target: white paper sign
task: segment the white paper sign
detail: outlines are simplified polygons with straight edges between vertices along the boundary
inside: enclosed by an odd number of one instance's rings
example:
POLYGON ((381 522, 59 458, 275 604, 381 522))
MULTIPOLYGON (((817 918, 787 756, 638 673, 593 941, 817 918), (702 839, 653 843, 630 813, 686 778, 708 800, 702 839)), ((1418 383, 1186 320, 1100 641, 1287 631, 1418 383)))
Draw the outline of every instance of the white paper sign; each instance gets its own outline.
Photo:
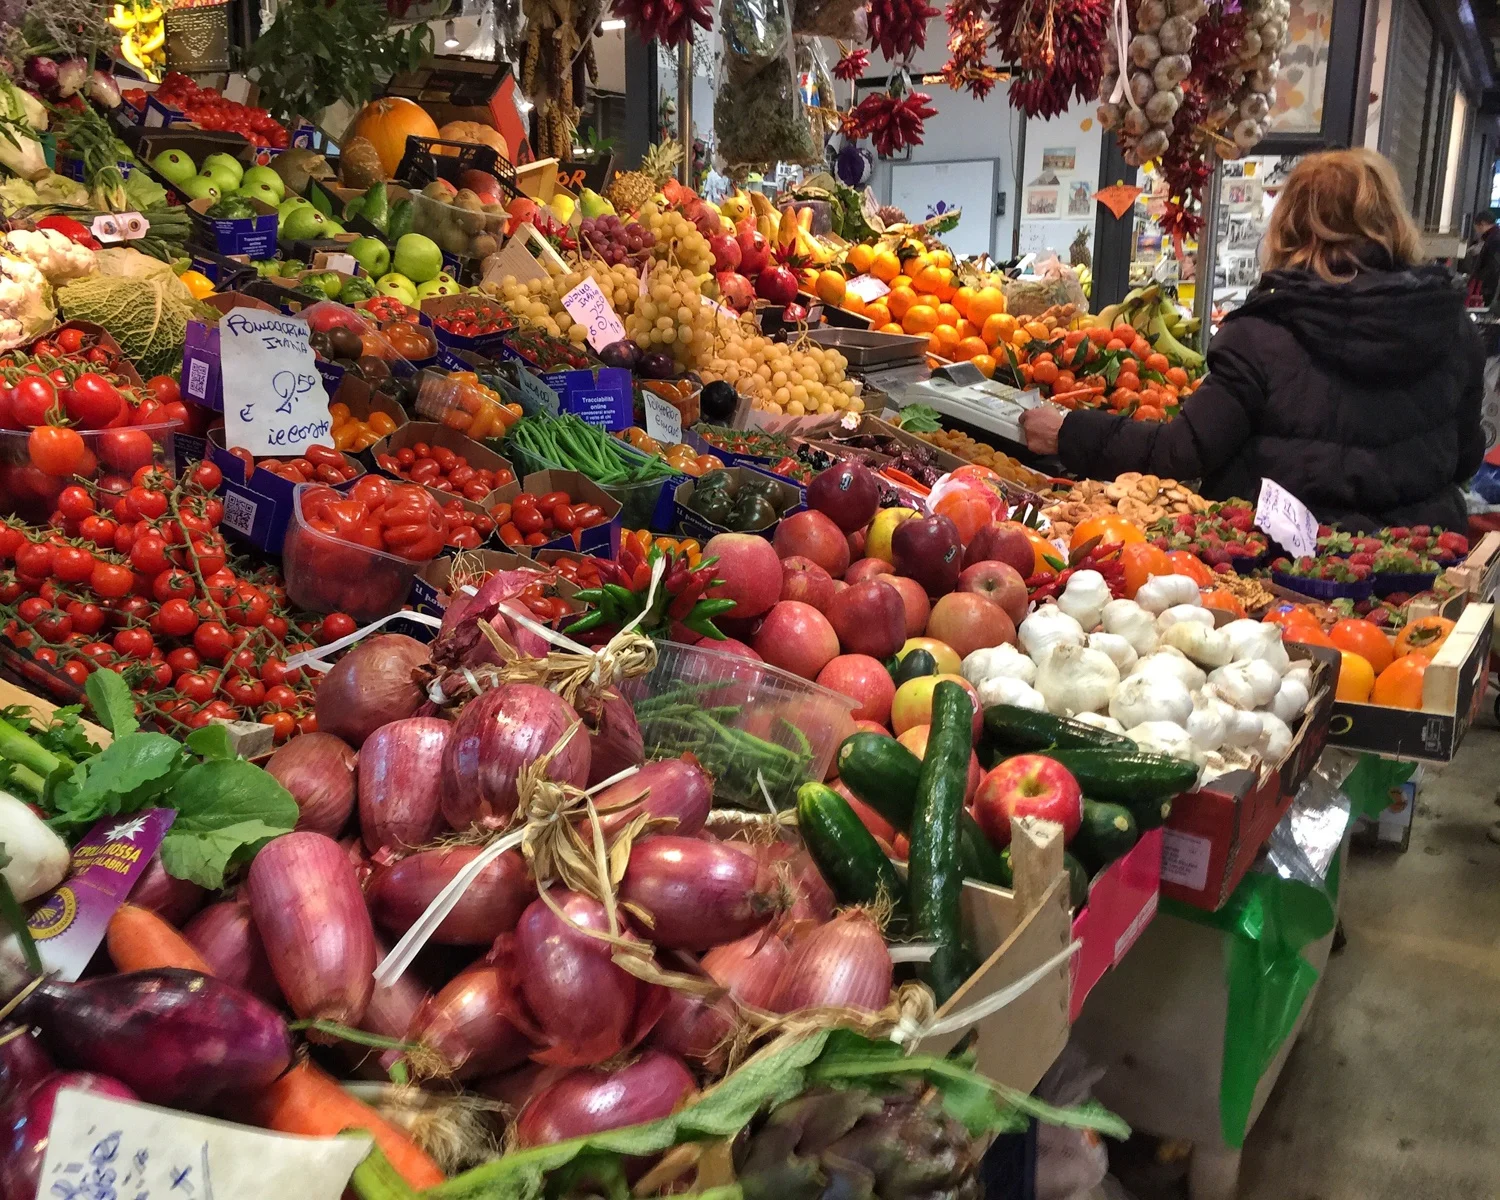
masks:
POLYGON ((596 351, 627 337, 624 328, 610 302, 594 279, 588 278, 562 297, 563 307, 574 320, 584 325, 590 346, 596 351))
POLYGON ((646 431, 649 436, 664 445, 674 445, 682 442, 682 420, 680 411, 668 401, 655 394, 649 389, 643 388, 641 393, 644 401, 646 431))
POLYGON ((530 371, 523 367, 518 367, 516 373, 518 386, 524 402, 523 407, 529 411, 533 406, 556 417, 560 411, 560 399, 557 392, 530 371))
POLYGON ((282 1200, 339 1200, 353 1170, 370 1150, 369 1137, 311 1138, 279 1134, 148 1105, 117 1100, 72 1088, 58 1093, 36 1194, 49 1200, 94 1200, 105 1195, 126 1200, 261 1200, 270 1195, 282 1200))
POLYGON ((246 447, 253 455, 294 455, 313 443, 327 442, 331 426, 328 399, 310 344, 308 323, 300 318, 248 308, 234 308, 219 321, 226 445, 246 447))
POLYGON ((319 255, 317 263, 318 269, 339 272, 350 275, 355 275, 359 265, 357 261, 352 255, 345 253, 325 253, 319 255))
POLYGON ((846 292, 856 296, 866 305, 886 296, 891 290, 888 284, 872 275, 861 275, 848 280, 846 284, 846 292))
POLYGON ((1255 524, 1271 538, 1291 552, 1295 557, 1312 556, 1317 552, 1317 519, 1298 499, 1272 480, 1263 478, 1256 509, 1255 524))

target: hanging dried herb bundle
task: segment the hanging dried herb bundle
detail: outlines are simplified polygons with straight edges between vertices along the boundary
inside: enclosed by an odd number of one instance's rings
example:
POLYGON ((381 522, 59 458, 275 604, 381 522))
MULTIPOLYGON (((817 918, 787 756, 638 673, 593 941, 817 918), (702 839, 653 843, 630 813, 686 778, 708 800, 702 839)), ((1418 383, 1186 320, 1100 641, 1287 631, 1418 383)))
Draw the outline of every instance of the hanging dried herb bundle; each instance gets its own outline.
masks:
POLYGON ((614 16, 625 21, 628 27, 647 43, 658 41, 669 47, 677 47, 693 39, 695 26, 707 30, 712 30, 712 0, 614 0, 612 11, 614 16))
POLYGON ((860 36, 859 14, 865 0, 799 0, 794 9, 794 33, 805 36, 822 36, 837 39, 851 39, 860 36))
POLYGON ((939 15, 939 10, 928 6, 924 0, 870 0, 867 10, 868 34, 872 46, 893 62, 904 61, 917 50, 925 48, 927 23, 930 19, 939 15))
POLYGON ((1020 72, 1009 88, 1009 104, 1032 117, 1050 118, 1066 110, 1074 100, 1092 100, 1097 94, 1103 67, 1101 58, 1111 9, 1109 0, 995 0, 989 15, 994 28, 993 46, 1002 61, 1017 63, 1020 72))
POLYGON ((843 131, 848 138, 871 137, 879 155, 889 157, 909 147, 922 144, 925 120, 936 115, 937 110, 931 106, 931 96, 911 89, 903 95, 892 93, 877 93, 867 97, 846 114, 843 131))
POLYGON ((713 111, 719 151, 731 168, 747 166, 763 167, 778 161, 805 163, 820 159, 820 148, 815 144, 799 92, 790 50, 791 32, 790 6, 785 0, 721 0, 720 23, 724 36, 724 75, 713 111))
POLYGON ((987 51, 992 32, 991 24, 980 14, 962 11, 960 4, 950 4, 946 15, 950 29, 948 44, 950 57, 941 70, 947 85, 954 91, 966 90, 978 100, 985 100, 998 82, 999 73, 987 63, 987 51))

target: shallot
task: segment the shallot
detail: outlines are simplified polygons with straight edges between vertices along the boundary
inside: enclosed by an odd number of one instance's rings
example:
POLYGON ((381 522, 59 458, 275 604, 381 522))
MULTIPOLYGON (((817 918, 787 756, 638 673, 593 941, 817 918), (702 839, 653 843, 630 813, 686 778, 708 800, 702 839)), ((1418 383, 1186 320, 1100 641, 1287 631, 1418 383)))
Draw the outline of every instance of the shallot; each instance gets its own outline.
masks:
POLYGON ((511 1069, 525 1062, 533 1047, 504 1013, 502 1002, 503 987, 497 967, 481 962, 463 971, 421 1006, 405 1036, 442 1057, 453 1079, 462 1080, 511 1069))
POLYGON ((295 828, 337 837, 347 822, 355 803, 355 755, 347 743, 329 733, 311 732, 289 740, 272 754, 264 769, 288 791, 297 804, 299 813, 295 828))
POLYGON ((317 730, 339 737, 357 749, 369 735, 385 724, 415 715, 426 699, 415 673, 430 660, 426 645, 400 634, 381 634, 360 643, 339 661, 318 686, 316 704, 317 730))
POLYGON ((723 997, 713 998, 693 995, 681 990, 672 990, 664 1012, 646 1041, 649 1046, 675 1054, 691 1062, 722 1068, 725 1050, 736 1022, 732 1003, 723 997))
POLYGON ((383 847, 403 849, 424 845, 443 828, 440 788, 441 761, 453 725, 439 718, 413 717, 383 725, 361 744, 358 762, 358 795, 360 831, 366 847, 373 853, 383 847))
POLYGON ((778 891, 770 872, 763 870, 757 859, 725 844, 675 836, 653 836, 635 843, 619 889, 619 899, 649 914, 651 941, 668 949, 702 950, 740 937, 763 925, 778 909, 778 891))
POLYGON ((702 828, 711 808, 713 780, 690 752, 678 758, 657 760, 645 764, 637 772, 596 794, 593 802, 600 815, 601 828, 607 839, 642 812, 657 818, 673 818, 676 822, 670 832, 684 836, 696 835, 702 828))
POLYGON ((204 905, 208 893, 203 887, 188 880, 177 878, 167 873, 159 854, 153 856, 131 890, 128 899, 130 903, 153 912, 172 925, 180 927, 204 905))
POLYGON ((700 966, 737 1001, 753 1008, 768 1008, 791 952, 786 942, 778 934, 759 931, 738 940, 715 947, 701 959, 700 966))
POLYGON ((517 1116, 514 1133, 521 1147, 543 1145, 655 1120, 670 1114, 695 1088, 694 1079, 681 1060, 670 1054, 652 1050, 618 1070, 586 1069, 574 1070, 536 1093, 517 1116))
POLYGON ((197 914, 182 931, 184 936, 202 956, 215 977, 245 989, 269 1003, 280 1004, 281 995, 247 901, 240 898, 215 904, 197 914))
MULTIPOLYGON (((520 855, 512 850, 500 855, 484 868, 429 938, 432 943, 454 945, 489 945, 499 934, 514 929, 518 918, 537 893, 520 855)), ((483 846, 473 845, 423 851, 376 869, 366 892, 371 915, 384 928, 400 935, 410 928, 442 890, 484 850, 483 846)))
POLYGON ((877 1012, 887 1004, 893 980, 893 965, 884 939, 873 919, 861 909, 848 909, 830 922, 811 931, 795 945, 782 971, 768 1008, 783 1013, 811 1007, 844 1007, 877 1012))

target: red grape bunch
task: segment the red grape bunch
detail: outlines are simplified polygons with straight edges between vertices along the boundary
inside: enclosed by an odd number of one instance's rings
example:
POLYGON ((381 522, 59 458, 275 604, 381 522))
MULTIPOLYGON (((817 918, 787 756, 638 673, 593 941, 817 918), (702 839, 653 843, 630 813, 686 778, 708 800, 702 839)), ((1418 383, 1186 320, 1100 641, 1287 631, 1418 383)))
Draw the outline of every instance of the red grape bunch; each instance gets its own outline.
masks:
POLYGON ((627 259, 643 260, 655 245, 655 237, 649 229, 637 222, 623 223, 618 215, 607 214, 594 218, 585 218, 580 224, 580 242, 610 266, 623 264, 627 259))

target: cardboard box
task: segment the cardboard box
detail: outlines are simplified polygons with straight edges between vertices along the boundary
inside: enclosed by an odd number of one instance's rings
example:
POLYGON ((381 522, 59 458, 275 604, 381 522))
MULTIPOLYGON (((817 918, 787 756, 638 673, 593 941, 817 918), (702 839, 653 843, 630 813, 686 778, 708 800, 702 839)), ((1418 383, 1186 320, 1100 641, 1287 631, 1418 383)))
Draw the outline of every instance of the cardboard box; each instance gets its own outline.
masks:
MULTIPOLYGON (((232 536, 270 554, 280 554, 292 513, 295 484, 258 466, 246 481, 243 461, 225 448, 223 428, 210 430, 205 448, 208 458, 219 466, 224 476, 219 490, 224 502, 222 525, 232 536)), ((336 490, 348 490, 365 470, 358 460, 346 454, 344 459, 358 472, 353 479, 335 486, 336 490)))
POLYGON ((1203 910, 1214 911, 1224 904, 1249 870, 1331 737, 1330 730, 1339 661, 1336 651, 1289 642, 1287 649, 1293 659, 1314 659, 1310 704, 1280 762, 1262 765, 1259 771, 1238 770, 1219 777, 1204 787, 1174 798, 1162 846, 1161 893, 1203 910))
POLYGON ((1484 698, 1492 634, 1494 604, 1473 602, 1460 613, 1454 629, 1426 670, 1423 681, 1423 707, 1417 711, 1342 701, 1334 703, 1328 738, 1328 744, 1397 758, 1444 762, 1452 760, 1484 698))
POLYGON ((529 557, 547 550, 570 551, 612 559, 618 555, 621 533, 620 504, 595 482, 578 472, 570 470, 543 470, 529 473, 515 482, 498 488, 485 499, 483 506, 488 509, 501 502, 508 502, 523 491, 538 495, 553 491, 566 491, 574 503, 585 502, 600 505, 607 517, 606 521, 582 531, 576 545, 572 534, 565 533, 540 546, 507 548, 529 557))
POLYGON ((1072 935, 1082 948, 1073 961, 1069 1020, 1076 1020, 1090 991, 1109 970, 1118 965, 1154 918, 1159 904, 1164 828, 1146 830, 1132 850, 1108 865, 1092 883, 1087 904, 1073 916, 1072 935))
POLYGON ((191 269, 196 270, 212 281, 221 292, 237 292, 260 277, 254 267, 250 266, 247 258, 226 256, 201 247, 193 247, 191 251, 191 269))
POLYGON ((190 202, 187 206, 199 234, 204 237, 208 247, 225 256, 241 255, 253 259, 268 259, 276 254, 278 221, 276 209, 258 200, 249 200, 257 215, 251 218, 208 217, 208 211, 216 202, 206 197, 190 202))
MULTIPOLYGON (((217 321, 210 322, 195 319, 187 323, 181 377, 181 390, 184 397, 204 407, 217 411, 223 410, 222 376, 220 362, 220 336, 217 321)), ((275 305, 237 291, 213 294, 203 302, 223 316, 236 307, 244 307, 261 311, 276 312, 275 305)))
POLYGON ((527 127, 518 110, 519 94, 509 66, 451 55, 428 56, 417 70, 397 73, 386 86, 386 93, 419 102, 439 126, 455 120, 470 120, 498 129, 510 148, 509 160, 515 163, 527 138, 527 127))
POLYGON ((448 370, 465 370, 469 367, 455 356, 460 351, 494 357, 502 353, 505 335, 515 327, 515 319, 498 300, 482 295, 434 296, 421 302, 420 311, 430 319, 438 344, 438 364, 448 370), (472 309, 490 316, 500 327, 496 331, 472 337, 452 333, 438 324, 438 319, 462 309, 472 309))
MULTIPOLYGON (((451 571, 459 555, 451 553, 421 566, 413 580, 410 603, 418 611, 442 617, 451 599, 448 585, 451 571)), ((545 571, 562 551, 541 551, 535 559, 508 551, 481 549, 461 552, 466 561, 477 561, 486 573, 526 569, 545 571)), ((572 600, 579 588, 567 580, 559 578, 555 583, 558 596, 569 602, 571 611, 581 611, 584 606, 572 600)))
MULTIPOLYGON (((772 536, 780 520, 805 507, 805 491, 778 476, 747 466, 736 466, 727 469, 738 487, 741 481, 751 476, 759 476, 773 481, 772 502, 780 513, 777 520, 763 528, 740 532, 752 532, 768 538, 772 536)), ((677 530, 704 542, 719 533, 731 531, 706 519, 688 506, 697 485, 697 480, 689 479, 677 486, 674 492, 677 530)))

